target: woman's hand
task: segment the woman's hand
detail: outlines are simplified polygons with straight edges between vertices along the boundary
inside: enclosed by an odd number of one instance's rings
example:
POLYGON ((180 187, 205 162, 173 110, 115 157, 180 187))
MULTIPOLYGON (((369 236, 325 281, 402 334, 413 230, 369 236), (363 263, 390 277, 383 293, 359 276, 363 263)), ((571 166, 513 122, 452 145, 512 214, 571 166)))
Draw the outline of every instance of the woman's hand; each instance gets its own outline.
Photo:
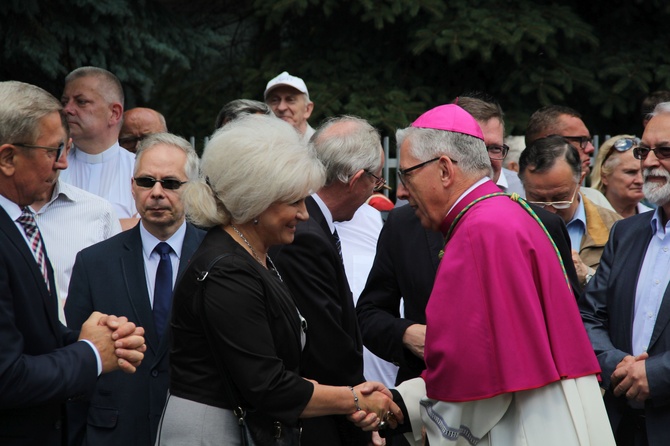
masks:
POLYGON ((388 427, 395 428, 398 424, 403 422, 403 415, 398 405, 393 402, 391 393, 383 384, 376 382, 366 382, 355 387, 354 389, 359 398, 359 405, 362 409, 353 415, 359 414, 355 417, 351 416, 350 421, 354 422, 357 426, 367 431, 388 427), (360 412, 364 412, 365 416, 362 419, 360 412))

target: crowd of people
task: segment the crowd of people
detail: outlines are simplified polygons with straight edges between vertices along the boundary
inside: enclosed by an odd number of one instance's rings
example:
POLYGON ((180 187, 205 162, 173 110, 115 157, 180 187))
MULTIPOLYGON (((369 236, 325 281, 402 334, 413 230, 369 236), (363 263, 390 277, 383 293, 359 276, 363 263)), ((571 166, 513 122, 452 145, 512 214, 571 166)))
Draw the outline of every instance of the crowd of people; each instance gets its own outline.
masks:
POLYGON ((0 444, 7 445, 386 445, 663 445, 668 435, 670 386, 670 296, 670 256, 665 233, 670 224, 670 93, 656 92, 643 102, 643 135, 615 135, 596 149, 583 117, 569 106, 550 105, 537 110, 529 119, 523 146, 508 164, 503 108, 493 99, 477 92, 430 109, 396 133, 398 157, 396 202, 386 196, 385 160, 379 132, 365 118, 334 116, 312 129, 308 121, 315 107, 304 80, 285 71, 268 82, 261 101, 238 99, 226 103, 213 121, 215 129, 200 158, 187 140, 170 133, 162 113, 142 106, 124 111, 123 85, 113 73, 98 67, 81 67, 68 74, 60 100, 36 86, 14 81, 0 82, 0 444))

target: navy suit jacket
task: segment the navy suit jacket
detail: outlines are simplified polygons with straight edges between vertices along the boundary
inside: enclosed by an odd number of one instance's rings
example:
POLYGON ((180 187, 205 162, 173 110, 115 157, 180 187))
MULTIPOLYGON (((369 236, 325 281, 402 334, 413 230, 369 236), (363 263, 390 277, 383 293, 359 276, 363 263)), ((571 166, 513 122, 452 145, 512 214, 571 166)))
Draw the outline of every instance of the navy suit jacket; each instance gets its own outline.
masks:
MULTIPOLYGON (((307 197, 306 205, 310 219, 297 225, 294 242, 271 250, 270 255, 283 279, 294 297, 299 310, 307 322, 307 341, 301 360, 300 372, 303 377, 313 379, 321 384, 332 385, 357 385, 364 381, 363 372, 362 343, 354 308, 353 299, 337 247, 326 220, 318 205, 312 197, 307 197)), ((366 444, 368 436, 342 417, 333 416, 307 419, 303 420, 303 446, 345 444, 353 438, 360 438, 360 444, 366 444)))
MULTIPOLYGON (((169 333, 159 339, 155 328, 147 286, 139 224, 133 228, 83 250, 77 255, 70 283, 68 297, 65 307, 65 314, 69 326, 78 326, 93 310, 126 317, 133 323, 144 328, 147 348, 143 362, 133 375, 118 371, 101 376, 89 403, 77 403, 69 405, 71 442, 80 444, 83 435, 87 445, 153 445, 169 385, 169 333)), ((206 233, 188 223, 181 253, 178 275, 182 273, 206 233)))
MULTIPOLYGON (((97 377, 97 361, 93 350, 86 342, 77 342, 79 332, 68 329, 59 322, 56 295, 50 294, 32 253, 21 233, 6 212, 0 206, 0 445, 65 445, 65 402, 69 399, 81 397, 94 388, 97 377)), ((50 262, 48 266, 51 291, 56 289, 50 262)))
MULTIPOLYGON (((618 363, 627 355, 632 355, 632 332, 636 291, 639 274, 652 234, 651 219, 655 212, 648 212, 615 222, 602 256, 600 265, 579 301, 582 318, 602 369, 602 387, 606 389, 604 399, 612 427, 616 431, 627 403, 625 397, 616 398, 612 391, 610 378, 618 363)), ((670 288, 667 284, 648 348, 649 357, 646 361, 646 371, 650 389, 650 397, 645 403, 646 427, 650 444, 667 444, 670 428, 670 288)))

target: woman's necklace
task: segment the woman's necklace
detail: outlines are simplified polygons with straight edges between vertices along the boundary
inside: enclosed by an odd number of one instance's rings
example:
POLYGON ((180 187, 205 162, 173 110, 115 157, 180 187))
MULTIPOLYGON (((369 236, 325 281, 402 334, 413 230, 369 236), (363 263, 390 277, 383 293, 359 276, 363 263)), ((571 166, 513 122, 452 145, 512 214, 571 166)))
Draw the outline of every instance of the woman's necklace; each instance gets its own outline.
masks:
MULTIPOLYGON (((267 267, 261 260, 256 251, 250 243, 243 234, 236 226, 231 224, 231 227, 250 249, 253 256, 260 264, 267 268, 267 267)), ((266 254, 266 258, 271 268, 275 273, 279 279, 279 280, 283 282, 282 278, 269 255, 266 254)))

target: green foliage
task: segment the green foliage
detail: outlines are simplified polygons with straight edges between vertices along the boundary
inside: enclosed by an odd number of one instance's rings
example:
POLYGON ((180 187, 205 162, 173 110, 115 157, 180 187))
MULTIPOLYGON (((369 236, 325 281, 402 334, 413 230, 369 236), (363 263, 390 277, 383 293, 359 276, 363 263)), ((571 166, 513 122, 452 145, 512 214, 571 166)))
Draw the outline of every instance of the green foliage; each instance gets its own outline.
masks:
POLYGON ((213 120, 223 103, 242 97, 261 99, 267 81, 285 69, 306 81, 315 104, 312 125, 331 115, 347 113, 365 117, 389 136, 429 108, 452 100, 455 96, 470 91, 484 91, 497 98, 506 111, 508 133, 522 134, 528 117, 538 107, 552 103, 567 104, 581 111, 592 133, 639 133, 638 105, 643 96, 656 89, 670 89, 670 64, 665 27, 670 17, 670 8, 664 0, 613 3, 605 0, 549 2, 533 0, 256 0, 247 2, 192 0, 6 0, 0 4, 1 78, 22 80, 38 84, 59 95, 65 74, 80 65, 101 65, 117 74, 126 87, 127 107, 146 105, 163 111, 171 131, 200 139, 212 133, 213 120))

